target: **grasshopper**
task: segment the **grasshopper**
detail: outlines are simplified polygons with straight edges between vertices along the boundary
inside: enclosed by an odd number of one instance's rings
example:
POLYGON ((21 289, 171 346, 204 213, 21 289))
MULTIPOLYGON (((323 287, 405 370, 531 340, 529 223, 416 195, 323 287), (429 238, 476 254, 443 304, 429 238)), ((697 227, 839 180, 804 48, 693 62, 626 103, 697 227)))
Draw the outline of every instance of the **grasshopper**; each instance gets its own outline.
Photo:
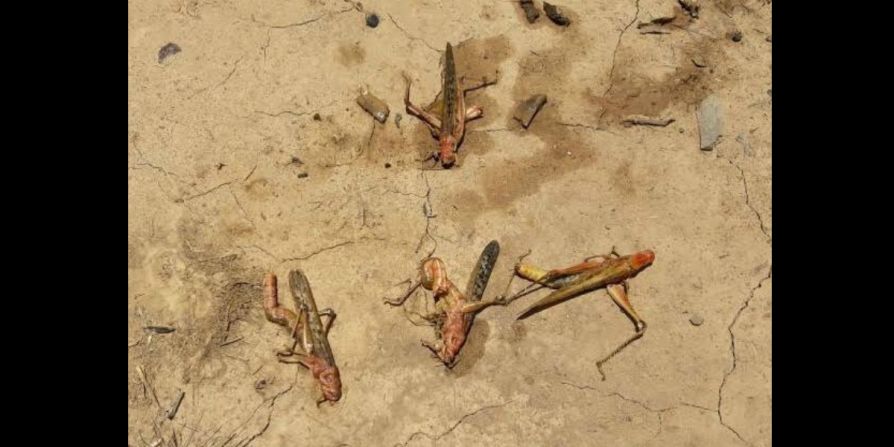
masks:
POLYGON ((435 326, 440 340, 434 344, 423 340, 421 344, 430 350, 449 368, 455 366, 458 355, 465 342, 475 316, 478 312, 491 305, 504 303, 496 300, 485 302, 480 301, 483 295, 498 257, 500 249, 498 241, 490 241, 481 254, 464 293, 459 290, 447 276, 445 263, 439 258, 429 257, 421 262, 419 279, 411 285, 409 289, 402 297, 395 299, 384 299, 385 303, 395 306, 402 305, 411 294, 420 286, 431 291, 436 302, 437 311, 421 317, 435 326))
POLYGON ((589 292, 604 287, 611 298, 628 316, 634 324, 636 333, 595 364, 604 381, 605 375, 601 366, 630 344, 643 336, 647 326, 646 322, 640 317, 632 306, 627 295, 628 286, 627 281, 653 263, 655 256, 654 252, 647 250, 626 256, 620 256, 613 249, 610 254, 591 257, 576 265, 562 269, 547 270, 519 261, 514 268, 515 274, 533 283, 509 298, 502 297, 497 300, 508 303, 543 287, 554 289, 551 293, 533 304, 520 314, 517 319, 523 319, 537 312, 566 300, 589 292))
POLYGON ((411 79, 404 73, 406 83, 405 104, 407 113, 417 117, 427 124, 433 137, 439 141, 439 151, 432 154, 429 158, 441 163, 442 167, 448 169, 456 163, 456 152, 463 139, 465 131, 465 123, 483 116, 483 109, 478 106, 465 107, 465 93, 496 83, 496 81, 484 81, 479 85, 469 88, 464 88, 464 79, 457 77, 452 47, 449 41, 446 46, 445 59, 442 75, 442 88, 435 100, 427 109, 420 108, 412 103, 410 99, 411 79))
POLYGON ((301 270, 292 270, 289 274, 290 289, 296 304, 297 314, 279 304, 278 299, 277 277, 272 273, 267 274, 264 281, 264 300, 263 304, 266 317, 269 321, 289 328, 295 341, 291 347, 277 353, 280 361, 287 363, 298 363, 310 370, 314 378, 319 382, 323 397, 317 400, 317 405, 327 401, 335 402, 341 398, 341 383, 339 371, 337 367, 327 338, 329 330, 336 316, 333 310, 328 308, 318 311, 307 277, 301 270), (327 316, 328 320, 324 326, 320 316, 327 316), (298 358, 293 362, 292 357, 298 358))

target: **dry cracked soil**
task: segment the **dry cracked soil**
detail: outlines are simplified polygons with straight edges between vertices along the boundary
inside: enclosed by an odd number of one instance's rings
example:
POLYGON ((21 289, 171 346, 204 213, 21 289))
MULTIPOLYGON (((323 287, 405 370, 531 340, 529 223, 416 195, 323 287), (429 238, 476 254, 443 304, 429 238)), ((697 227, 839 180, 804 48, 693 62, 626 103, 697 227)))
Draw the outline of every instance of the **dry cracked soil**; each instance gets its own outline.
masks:
POLYGON ((558 5, 572 24, 558 27, 544 15, 530 25, 516 1, 277 0, 129 0, 128 27, 128 443, 132 446, 397 446, 462 445, 769 446, 771 437, 771 6, 769 1, 702 1, 695 19, 674 0, 566 0, 558 5), (526 261, 548 268, 564 267, 615 248, 623 254, 651 248, 657 261, 629 283, 631 302, 650 326, 644 337, 605 364, 606 381, 600 379, 594 363, 633 332, 632 324, 601 289, 517 322, 515 316, 537 297, 480 312, 456 368, 441 367, 419 341, 434 338, 432 328, 412 324, 412 313, 431 309, 430 295, 414 294, 404 310, 383 305, 382 298, 400 295, 423 257, 434 249, 458 284, 464 284, 483 246, 495 238, 503 249, 484 299, 502 294, 516 258, 531 250, 526 261), (265 320, 260 283, 268 270, 282 279, 295 267, 308 274, 318 303, 339 313, 329 337, 344 383, 344 397, 336 404, 315 405, 319 388, 305 369, 276 361, 274 351, 289 343, 288 331, 265 320), (497 84, 468 93, 467 103, 483 106, 484 118, 470 122, 454 170, 420 170, 437 144, 420 121, 405 114, 403 72, 413 80, 413 101, 428 103, 438 92, 445 43, 454 44, 458 71, 467 79, 493 78, 497 84), (700 150, 699 104, 712 94, 722 115, 721 137, 711 150, 700 150), (512 118, 517 103, 535 94, 546 94, 548 101, 527 130, 512 118), (354 100, 366 88, 391 107, 386 124, 375 122, 354 100), (623 124, 632 115, 673 120, 667 127, 623 124), (163 413, 182 392, 183 398, 173 420, 163 413), (159 61, 159 50, 169 42, 181 49, 159 61), (375 29, 365 24, 372 12, 380 19, 375 29), (171 327, 174 332, 153 333, 151 326, 171 327))

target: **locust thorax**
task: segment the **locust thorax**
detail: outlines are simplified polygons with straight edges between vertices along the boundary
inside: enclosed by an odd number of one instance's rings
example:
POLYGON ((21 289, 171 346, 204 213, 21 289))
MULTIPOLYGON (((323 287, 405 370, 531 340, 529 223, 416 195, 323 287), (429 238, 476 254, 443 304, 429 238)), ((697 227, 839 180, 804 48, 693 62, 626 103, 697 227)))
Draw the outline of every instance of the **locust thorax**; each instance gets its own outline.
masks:
POLYGON ((654 262, 655 256, 654 252, 650 250, 646 250, 637 253, 631 256, 630 261, 631 266, 636 270, 639 270, 650 265, 654 262))
POLYGON ((448 168, 454 165, 456 158, 456 149, 457 143, 455 139, 452 135, 443 136, 439 141, 439 153, 438 158, 444 168, 448 168))

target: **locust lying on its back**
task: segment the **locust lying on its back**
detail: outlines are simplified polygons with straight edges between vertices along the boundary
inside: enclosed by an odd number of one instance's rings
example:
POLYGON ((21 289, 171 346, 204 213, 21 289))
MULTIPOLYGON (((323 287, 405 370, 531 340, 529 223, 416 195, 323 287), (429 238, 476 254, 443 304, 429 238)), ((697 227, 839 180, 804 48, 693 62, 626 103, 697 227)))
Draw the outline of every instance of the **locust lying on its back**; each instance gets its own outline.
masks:
POLYGON ((429 258, 422 261, 420 268, 420 277, 402 297, 393 300, 385 299, 385 303, 397 306, 403 304, 410 295, 420 286, 433 292, 433 297, 436 301, 437 311, 422 317, 437 327, 440 340, 435 343, 423 341, 423 345, 432 351, 447 367, 455 366, 457 356, 465 343, 476 313, 489 306, 496 304, 505 304, 500 301, 481 302, 481 300, 499 255, 499 244, 492 240, 484 249, 472 273, 465 293, 462 292, 448 279, 444 262, 438 258, 429 258))

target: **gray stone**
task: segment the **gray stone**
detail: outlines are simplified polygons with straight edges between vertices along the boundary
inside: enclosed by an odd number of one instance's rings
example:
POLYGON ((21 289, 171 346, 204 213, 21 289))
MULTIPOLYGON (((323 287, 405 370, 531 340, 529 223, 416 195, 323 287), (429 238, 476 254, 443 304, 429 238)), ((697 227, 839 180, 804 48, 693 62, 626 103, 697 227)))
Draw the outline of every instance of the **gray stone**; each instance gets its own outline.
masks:
POLYGON ((701 102, 698 111, 698 119, 700 139, 700 150, 711 151, 722 135, 723 131, 723 116, 722 105, 719 99, 715 95, 710 95, 701 102))

